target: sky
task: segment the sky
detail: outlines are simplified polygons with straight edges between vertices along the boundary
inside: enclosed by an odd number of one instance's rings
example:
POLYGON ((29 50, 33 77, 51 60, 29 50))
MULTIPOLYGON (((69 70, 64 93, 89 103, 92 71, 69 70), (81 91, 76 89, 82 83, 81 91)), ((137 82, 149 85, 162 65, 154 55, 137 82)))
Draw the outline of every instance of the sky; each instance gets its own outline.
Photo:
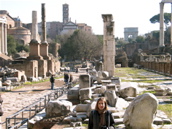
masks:
MULTIPOLYGON (((151 17, 160 13, 160 8, 159 4, 162 0, 0 0, 0 10, 8 10, 10 17, 19 17, 22 23, 32 23, 32 11, 37 11, 37 18, 38 22, 41 22, 41 4, 45 2, 46 14, 46 22, 57 21, 62 22, 62 10, 63 4, 69 4, 69 17, 72 22, 80 23, 84 23, 92 27, 93 34, 103 34, 103 23, 102 14, 112 14, 114 23, 114 33, 115 37, 122 38, 124 37, 124 27, 138 27, 139 35, 143 35, 150 32, 154 30, 159 30, 159 23, 153 24, 149 21, 151 17)), ((171 13, 171 4, 167 3, 164 6, 164 12, 171 13)))

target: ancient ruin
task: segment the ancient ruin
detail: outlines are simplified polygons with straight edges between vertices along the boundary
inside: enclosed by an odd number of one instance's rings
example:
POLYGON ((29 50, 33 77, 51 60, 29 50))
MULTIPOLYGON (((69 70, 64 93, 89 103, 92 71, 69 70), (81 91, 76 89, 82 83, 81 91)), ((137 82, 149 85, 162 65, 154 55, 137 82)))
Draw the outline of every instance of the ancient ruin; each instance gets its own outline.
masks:
MULTIPOLYGON (((162 47, 164 46, 164 4, 167 3, 171 3, 172 5, 172 0, 162 0, 160 3, 160 33, 159 42, 159 46, 162 47)), ((170 42, 171 40, 171 46, 172 44, 172 26, 171 29, 171 37, 170 42)), ((172 18, 171 21, 172 23, 172 18)))
POLYGON ((137 39, 136 38, 138 35, 138 28, 136 27, 125 27, 124 30, 124 40, 127 41, 128 41, 129 38, 133 39, 137 39))
POLYGON ((42 27, 43 33, 41 41, 40 41, 37 30, 36 28, 37 24, 36 18, 37 20, 36 12, 33 12, 32 15, 33 20, 32 29, 32 39, 29 44, 30 48, 30 52, 28 58, 27 56, 27 60, 24 60, 20 61, 21 63, 20 63, 16 60, 11 63, 13 64, 8 67, 13 68, 15 68, 21 71, 25 71, 27 78, 36 78, 40 77, 45 78, 51 74, 55 74, 60 71, 60 62, 57 60, 52 56, 50 57, 48 52, 48 48, 49 44, 46 39, 46 30, 45 9, 45 4, 42 4, 42 27), (22 62, 22 65, 21 64, 22 62))
MULTIPOLYGON (((155 95, 150 93, 139 95, 141 89, 134 83, 125 82, 121 82, 121 78, 114 76, 115 72, 115 60, 123 66, 127 66, 128 62, 126 57, 126 53, 122 53, 120 57, 123 57, 119 60, 114 59, 116 54, 115 47, 114 34, 114 27, 113 16, 110 14, 103 14, 102 16, 104 24, 103 51, 103 61, 96 61, 96 67, 92 66, 93 65, 88 66, 85 64, 87 68, 78 68, 77 70, 82 73, 78 78, 78 84, 71 88, 71 87, 67 90, 67 94, 65 94, 57 99, 53 99, 49 98, 44 110, 40 112, 33 118, 29 120, 24 126, 30 129, 34 128, 38 125, 43 127, 46 124, 53 125, 54 121, 52 120, 62 121, 63 124, 69 124, 71 127, 82 126, 82 123, 88 123, 88 119, 90 111, 94 109, 96 102, 98 98, 104 96, 107 100, 109 109, 113 114, 116 124, 116 128, 148 129, 162 125, 167 123, 170 124, 172 123, 170 119, 156 116, 158 101, 155 95), (156 117, 158 119, 153 119, 156 117)), ((18 70, 11 73, 16 74, 18 78, 12 78, 20 81, 24 80, 25 75, 29 78, 36 78, 40 77, 45 78, 52 74, 56 74, 60 69, 60 62, 54 56, 50 56, 48 52, 49 44, 47 40, 46 33, 46 17, 45 4, 42 4, 42 35, 41 39, 38 35, 37 24, 37 12, 35 11, 32 12, 32 38, 29 44, 30 48, 30 52, 26 59, 20 58, 13 61, 8 70, 4 70, 6 73, 9 69, 14 68, 18 70)), ((148 55, 140 50, 138 56, 140 60, 138 64, 134 65, 139 68, 142 67, 153 70, 156 72, 163 73, 170 75, 172 74, 171 66, 171 55, 167 53, 164 55, 148 55)), ((169 88, 166 94, 172 94, 169 88)), ((161 94, 159 93, 165 94, 158 90, 157 89, 156 93, 161 94)), ((165 0, 162 2, 170 2, 165 0)), ((55 93, 54 96, 58 94, 59 93, 55 93)), ((4 49, 0 51, 4 51, 4 49)))
POLYGON ((5 17, 1 18, 0 19, 0 31, 1 29, 0 34, 0 55, 2 53, 6 55, 8 54, 7 49, 7 21, 5 17))
POLYGON ((111 20, 113 20, 113 16, 110 14, 103 14, 102 16, 104 24, 104 34, 103 41, 104 39, 103 50, 103 69, 104 71, 108 71, 111 77, 112 76, 114 75, 115 61, 115 48, 114 33, 114 22, 111 20))

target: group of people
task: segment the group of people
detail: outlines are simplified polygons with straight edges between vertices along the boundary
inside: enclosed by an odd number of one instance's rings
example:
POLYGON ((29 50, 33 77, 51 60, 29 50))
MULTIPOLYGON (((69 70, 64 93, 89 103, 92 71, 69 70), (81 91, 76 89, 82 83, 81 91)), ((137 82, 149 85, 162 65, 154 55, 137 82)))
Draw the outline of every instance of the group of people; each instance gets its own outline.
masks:
MULTIPOLYGON (((70 74, 66 72, 64 74, 64 81, 66 86, 67 84, 67 86, 72 84, 73 78, 72 74, 70 74)), ((51 90, 55 89, 54 88, 55 80, 54 75, 51 75, 50 79, 51 85, 51 90)))

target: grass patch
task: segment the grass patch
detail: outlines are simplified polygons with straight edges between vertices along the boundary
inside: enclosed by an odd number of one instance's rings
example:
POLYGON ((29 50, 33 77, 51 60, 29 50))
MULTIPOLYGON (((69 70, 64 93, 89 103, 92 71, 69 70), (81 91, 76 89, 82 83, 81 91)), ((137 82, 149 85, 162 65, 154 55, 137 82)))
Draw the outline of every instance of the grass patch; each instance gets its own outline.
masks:
MULTIPOLYGON (((24 83, 23 85, 27 85, 36 84, 43 82, 46 82, 51 80, 48 78, 45 79, 43 79, 39 81, 35 81, 31 82, 29 81, 24 83)), ((64 76, 59 76, 61 77, 55 77, 55 79, 59 79, 63 77, 64 76)))
POLYGON ((140 73, 144 72, 146 70, 133 68, 127 67, 124 68, 116 68, 115 71, 115 76, 122 77, 131 77, 132 75, 132 79, 134 77, 140 77, 138 76, 142 77, 144 76, 140 76, 140 73))
POLYGON ((88 124, 82 124, 82 126, 86 127, 87 128, 88 128, 88 124))
POLYGON ((137 82, 150 83, 163 82, 163 80, 129 80, 123 79, 120 81, 127 82, 137 82))
POLYGON ((169 118, 172 120, 172 104, 161 104, 159 105, 158 106, 158 110, 160 110, 164 112, 168 117, 169 118))
POLYGON ((144 91, 140 94, 138 95, 141 95, 146 93, 150 93, 155 94, 157 92, 153 91, 144 91))

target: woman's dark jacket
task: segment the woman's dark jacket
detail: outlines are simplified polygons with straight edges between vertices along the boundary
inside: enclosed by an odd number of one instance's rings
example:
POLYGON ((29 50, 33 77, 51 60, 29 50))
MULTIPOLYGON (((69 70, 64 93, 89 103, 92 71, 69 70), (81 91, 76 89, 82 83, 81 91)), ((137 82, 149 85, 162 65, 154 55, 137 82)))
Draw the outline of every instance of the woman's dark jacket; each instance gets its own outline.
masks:
MULTIPOLYGON (((92 110, 94 111, 91 111, 89 118, 88 129, 99 129, 100 115, 97 110, 92 110)), ((111 112, 107 110, 105 113, 106 126, 109 127, 109 126, 113 126, 115 123, 111 112)))

